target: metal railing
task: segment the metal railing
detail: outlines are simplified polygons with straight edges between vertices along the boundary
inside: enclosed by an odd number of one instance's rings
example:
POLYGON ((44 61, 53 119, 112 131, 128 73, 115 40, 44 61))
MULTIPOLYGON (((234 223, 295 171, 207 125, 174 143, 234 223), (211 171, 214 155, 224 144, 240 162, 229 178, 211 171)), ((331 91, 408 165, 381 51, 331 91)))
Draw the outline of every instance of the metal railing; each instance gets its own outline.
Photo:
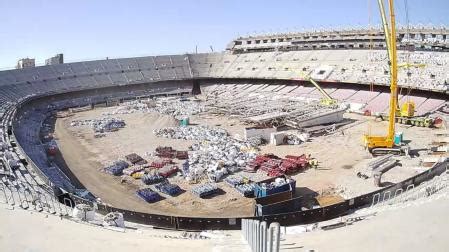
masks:
POLYGON ((248 219, 242 219, 241 229, 243 237, 247 242, 253 252, 279 252, 280 246, 280 224, 276 222, 271 223, 267 229, 267 222, 263 221, 248 219))

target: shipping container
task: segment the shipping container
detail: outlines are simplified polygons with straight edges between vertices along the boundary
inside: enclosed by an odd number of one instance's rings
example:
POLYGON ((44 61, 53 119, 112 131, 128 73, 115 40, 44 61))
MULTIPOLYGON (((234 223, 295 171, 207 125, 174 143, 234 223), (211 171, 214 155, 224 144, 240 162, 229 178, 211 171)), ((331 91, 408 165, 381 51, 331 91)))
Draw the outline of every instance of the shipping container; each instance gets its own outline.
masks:
POLYGON ((266 197, 266 196, 281 192, 288 191, 294 191, 296 187, 296 182, 295 180, 284 175, 276 177, 275 177, 265 180, 256 183, 255 185, 254 196, 257 198, 266 197), (284 181, 284 183, 278 183, 275 181, 284 181))

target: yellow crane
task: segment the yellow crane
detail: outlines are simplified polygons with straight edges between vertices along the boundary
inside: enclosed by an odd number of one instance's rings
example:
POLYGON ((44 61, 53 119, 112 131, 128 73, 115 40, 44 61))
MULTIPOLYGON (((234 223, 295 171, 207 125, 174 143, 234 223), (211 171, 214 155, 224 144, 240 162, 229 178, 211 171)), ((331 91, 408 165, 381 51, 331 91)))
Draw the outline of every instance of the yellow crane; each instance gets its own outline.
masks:
MULTIPOLYGON (((435 126, 435 123, 439 121, 433 118, 425 117, 419 117, 415 116, 415 102, 412 100, 407 100, 400 106, 398 99, 398 92, 396 92, 395 97, 396 103, 395 101, 396 110, 395 117, 395 121, 402 124, 412 125, 422 127, 430 127, 435 126)), ((384 5, 382 0, 378 0, 378 3, 382 22, 388 55, 389 62, 392 62, 393 54, 393 49, 397 49, 392 47, 392 41, 396 42, 396 39, 393 39, 391 29, 394 29, 395 27, 390 28, 386 17, 384 5)), ((413 67, 416 68, 422 68, 426 67, 426 64, 406 63, 397 63, 397 69, 402 68, 409 69, 413 67)), ((382 120, 389 120, 389 114, 382 113, 376 116, 382 120)), ((392 66, 390 64, 390 69, 392 66)))
MULTIPOLYGON (((395 136, 395 121, 397 109, 397 73, 398 75, 397 52, 396 37, 395 20, 394 5, 393 0, 389 0, 389 6, 390 24, 388 25, 385 17, 384 30, 385 28, 386 41, 390 63, 390 92, 388 130, 386 136, 382 136, 364 135, 364 139, 365 147, 374 155, 389 153, 399 154, 404 151, 403 147, 396 144, 394 140, 395 136)), ((379 0, 379 5, 383 6, 383 0, 379 0)))
MULTIPOLYGON (((385 38, 388 58, 391 63, 392 59, 392 46, 391 42, 392 40, 392 36, 386 16, 384 7, 383 0, 378 0, 379 9, 385 38)), ((414 117, 414 113, 415 103, 412 101, 408 101, 403 104, 401 108, 400 108, 398 100, 398 93, 396 93, 396 111, 398 116, 410 117, 414 117)), ((402 63, 397 64, 397 68, 406 68, 408 69, 412 67, 422 68, 426 66, 425 64, 402 63)), ((391 29, 395 29, 395 27, 391 27, 391 29)), ((393 40, 396 42, 396 39, 393 40)))

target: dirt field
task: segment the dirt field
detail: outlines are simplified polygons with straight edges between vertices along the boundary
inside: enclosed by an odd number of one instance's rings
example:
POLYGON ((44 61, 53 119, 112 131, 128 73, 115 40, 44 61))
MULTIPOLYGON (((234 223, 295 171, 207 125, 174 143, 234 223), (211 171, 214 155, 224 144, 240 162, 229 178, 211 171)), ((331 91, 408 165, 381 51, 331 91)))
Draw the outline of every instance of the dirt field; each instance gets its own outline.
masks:
MULTIPOLYGON (((148 204, 135 195, 135 190, 140 187, 147 187, 138 180, 128 179, 127 183, 120 183, 120 178, 104 173, 100 169, 114 161, 134 152, 146 159, 151 159, 150 153, 158 146, 171 146, 177 150, 186 150, 195 141, 176 140, 156 137, 153 133, 153 129, 176 126, 178 122, 169 116, 154 113, 148 114, 137 113, 115 116, 125 120, 127 126, 102 138, 94 138, 93 130, 89 127, 70 127, 70 121, 78 119, 92 119, 100 117, 102 112, 111 110, 114 108, 103 108, 78 113, 71 117, 56 119, 55 133, 62 156, 77 178, 95 195, 113 206, 143 212, 169 214, 181 216, 207 216, 211 217, 250 216, 254 214, 253 200, 242 197, 232 188, 221 181, 218 185, 224 192, 210 199, 200 199, 189 192, 192 186, 183 179, 176 176, 169 179, 187 191, 176 197, 169 197, 156 203, 148 204)), ((309 142, 295 146, 261 146, 261 153, 273 153, 283 157, 288 154, 310 154, 319 160, 319 169, 310 169, 293 177, 297 180, 297 193, 305 195, 314 195, 324 193, 336 193, 348 198, 378 189, 374 185, 372 178, 366 180, 356 177, 357 171, 365 172, 366 163, 371 159, 371 155, 366 152, 362 146, 362 135, 370 129, 371 133, 385 134, 386 122, 368 122, 366 117, 348 114, 346 118, 355 120, 344 129, 331 135, 314 138, 309 142)), ((419 158, 409 159, 401 158, 402 167, 398 166, 384 174, 383 181, 385 185, 403 180, 422 170, 418 168, 419 158)), ((231 135, 242 135, 245 126, 235 119, 209 116, 192 116, 190 120, 192 124, 203 124, 219 126, 228 130, 231 135)), ((399 131, 404 132, 405 140, 411 140, 411 148, 422 148, 430 142, 429 134, 433 134, 436 130, 411 127, 400 127, 399 131)), ((267 178, 264 174, 240 173, 255 180, 267 178)))
POLYGON ((137 187, 147 187, 138 180, 131 179, 125 184, 120 183, 120 178, 98 171, 113 160, 123 159, 125 155, 134 152, 145 158, 149 157, 145 154, 153 151, 158 145, 171 146, 179 150, 186 150, 194 141, 176 140, 156 137, 153 133, 153 129, 175 126, 176 122, 172 117, 156 114, 131 114, 118 116, 126 121, 126 127, 116 132, 110 133, 104 138, 94 138, 92 129, 88 127, 71 127, 70 122, 75 119, 97 118, 104 111, 109 109, 97 109, 90 111, 79 113, 72 117, 64 118, 56 120, 55 134, 62 156, 77 178, 95 195, 111 205, 116 207, 151 213, 164 214, 171 214, 181 216, 250 216, 254 214, 253 200, 242 197, 232 188, 222 182, 218 185, 224 192, 210 199, 200 199, 189 192, 193 185, 188 184, 183 178, 170 178, 170 180, 177 184, 186 192, 176 197, 167 196, 167 199, 151 204, 146 203, 135 195, 137 187))

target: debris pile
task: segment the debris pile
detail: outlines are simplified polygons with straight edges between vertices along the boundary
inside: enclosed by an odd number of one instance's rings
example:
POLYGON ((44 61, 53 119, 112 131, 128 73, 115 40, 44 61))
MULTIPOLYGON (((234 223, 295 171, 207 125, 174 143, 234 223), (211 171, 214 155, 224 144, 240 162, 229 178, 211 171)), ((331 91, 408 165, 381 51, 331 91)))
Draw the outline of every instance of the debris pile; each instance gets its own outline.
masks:
POLYGON ((205 106, 199 102, 176 98, 177 99, 169 98, 155 98, 154 100, 150 99, 146 100, 140 100, 125 102, 119 105, 115 110, 111 112, 106 112, 102 114, 105 115, 129 114, 138 113, 146 113, 157 112, 163 114, 174 116, 176 119, 180 119, 184 117, 197 114, 205 111, 205 106))
POLYGON ((125 114, 142 113, 147 112, 149 107, 148 104, 138 100, 134 101, 131 101, 125 102, 121 104, 114 110, 110 112, 103 112, 102 115, 107 116, 121 114, 125 114))
POLYGON ((156 136, 169 138, 201 141, 192 145, 191 150, 188 154, 188 165, 183 165, 183 173, 187 173, 185 178, 193 180, 200 176, 207 174, 211 181, 217 181, 225 174, 229 172, 236 172, 242 168, 256 156, 255 149, 259 142, 255 141, 243 141, 237 140, 229 136, 225 129, 203 126, 190 126, 186 127, 175 127, 158 129, 154 131, 156 136))
POLYGON ((186 116, 194 115, 205 111, 205 106, 199 102, 179 99, 173 100, 175 99, 157 99, 155 108, 150 109, 159 113, 173 116, 177 119, 180 119, 186 116))
POLYGON ((123 119, 107 117, 102 117, 104 118, 97 119, 75 120, 72 121, 70 125, 73 127, 85 126, 89 126, 92 127, 95 133, 100 133, 116 131, 120 129, 120 128, 124 128, 126 125, 125 121, 123 119))

